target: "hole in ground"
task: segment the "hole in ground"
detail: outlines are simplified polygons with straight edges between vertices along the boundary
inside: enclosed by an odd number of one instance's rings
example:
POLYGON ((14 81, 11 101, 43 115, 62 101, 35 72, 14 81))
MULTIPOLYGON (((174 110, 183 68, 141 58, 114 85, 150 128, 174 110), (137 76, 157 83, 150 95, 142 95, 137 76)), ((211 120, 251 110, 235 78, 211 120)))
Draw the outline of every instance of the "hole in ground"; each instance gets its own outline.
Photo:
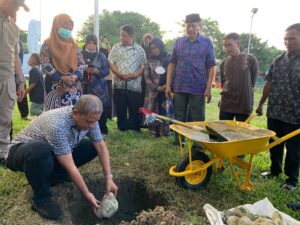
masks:
MULTIPOLYGON (((108 219, 103 219, 101 220, 96 218, 87 202, 76 188, 67 196, 68 206, 72 222, 75 225, 91 225, 100 224, 107 225, 118 224, 122 221, 130 221, 134 219, 142 210, 154 209, 158 205, 163 206, 167 205, 167 201, 158 193, 150 192, 145 185, 143 181, 136 181, 126 178, 124 178, 115 180, 119 188, 117 198, 119 204, 119 208, 116 214, 112 218, 108 219)), ((98 176, 97 178, 86 180, 86 183, 90 191, 95 195, 97 199, 101 200, 104 193, 105 187, 103 183, 99 181, 98 176)))

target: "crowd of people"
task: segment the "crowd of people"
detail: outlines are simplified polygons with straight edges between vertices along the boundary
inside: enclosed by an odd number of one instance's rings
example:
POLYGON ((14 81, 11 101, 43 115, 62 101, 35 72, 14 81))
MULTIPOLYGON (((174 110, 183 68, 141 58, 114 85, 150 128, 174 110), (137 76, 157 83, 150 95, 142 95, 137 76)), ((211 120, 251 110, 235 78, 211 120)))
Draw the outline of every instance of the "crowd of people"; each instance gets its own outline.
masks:
MULTIPOLYGON (((78 188, 94 210, 100 207, 99 202, 86 186, 78 169, 98 155, 106 182, 106 192, 117 194, 118 186, 114 183, 110 168, 109 153, 104 140, 108 134, 107 119, 117 115, 117 128, 124 132, 128 130, 140 132, 142 118, 138 110, 142 106, 158 114, 166 115, 172 101, 175 119, 184 122, 205 121, 205 104, 211 102, 211 89, 216 63, 212 41, 200 33, 203 25, 199 14, 188 14, 185 19, 185 34, 174 42, 172 52, 168 53, 162 40, 149 33, 144 34, 141 45, 136 42, 134 26, 127 24, 120 27, 120 42, 111 46, 108 37, 102 37, 98 46, 98 38, 93 34, 87 35, 83 48, 79 49, 72 35, 74 23, 68 14, 60 14, 54 17, 50 35, 42 45, 40 53, 35 53, 30 56, 28 63, 31 67, 29 74, 29 87, 25 91, 25 79, 22 73, 19 52, 19 37, 18 28, 15 23, 16 13, 20 6, 29 11, 23 0, 0 0, 0 103, 0 161, 12 171, 23 171, 33 191, 32 206, 41 216, 52 219, 59 219, 64 215, 55 200, 51 198, 50 186, 71 180, 78 188), (10 142, 9 136, 11 129, 12 113, 15 100, 21 102, 28 93, 31 103, 30 114, 38 116, 10 142)), ((268 129, 275 131, 279 137, 300 128, 300 23, 289 26, 285 31, 284 40, 287 51, 276 58, 270 67, 261 99, 256 112, 261 114, 264 102, 269 98, 267 111, 268 129)), ((240 51, 240 36, 236 33, 230 33, 224 36, 223 43, 227 56, 220 66, 222 86, 219 119, 245 121, 253 111, 254 89, 259 69, 258 61, 254 55, 244 53, 240 51)), ((261 174, 265 177, 277 177, 282 171, 283 152, 286 145, 286 154, 284 170, 287 179, 282 188, 292 191, 297 188, 299 173, 300 151, 300 136, 298 135, 271 150, 271 170, 261 174)), ((168 124, 149 124, 148 130, 153 137, 166 136, 170 134, 168 124)), ((179 144, 176 136, 174 144, 179 144)), ((201 148, 195 145, 194 149, 201 148)))

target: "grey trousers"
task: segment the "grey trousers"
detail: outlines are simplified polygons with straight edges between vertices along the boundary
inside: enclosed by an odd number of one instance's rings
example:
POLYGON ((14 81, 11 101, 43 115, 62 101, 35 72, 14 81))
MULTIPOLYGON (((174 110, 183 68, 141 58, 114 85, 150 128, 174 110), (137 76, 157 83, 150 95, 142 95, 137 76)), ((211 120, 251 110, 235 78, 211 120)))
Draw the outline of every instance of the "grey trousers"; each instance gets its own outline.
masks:
POLYGON ((10 135, 12 116, 15 101, 17 97, 16 94, 16 88, 15 79, 13 75, 11 78, 4 80, 0 80, 0 133, 0 158, 5 158, 8 150, 7 151, 8 144, 10 140, 10 135))

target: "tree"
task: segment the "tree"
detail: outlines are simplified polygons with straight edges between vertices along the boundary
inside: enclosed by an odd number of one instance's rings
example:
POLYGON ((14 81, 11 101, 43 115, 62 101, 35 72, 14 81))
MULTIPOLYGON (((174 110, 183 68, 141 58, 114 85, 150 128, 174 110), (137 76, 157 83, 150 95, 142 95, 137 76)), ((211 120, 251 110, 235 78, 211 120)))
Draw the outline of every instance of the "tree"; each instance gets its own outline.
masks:
POLYGON ((20 29, 19 32, 19 38, 23 43, 27 43, 27 33, 29 32, 20 29))
POLYGON ((203 19, 203 28, 201 32, 203 34, 207 37, 211 39, 212 42, 214 47, 215 55, 216 59, 219 61, 225 58, 226 55, 224 51, 223 50, 223 38, 224 34, 220 31, 218 22, 209 18, 205 19, 203 19))
MULTIPOLYGON (((259 63, 259 70, 263 72, 265 72, 269 67, 271 63, 275 57, 283 52, 273 46, 269 47, 267 41, 263 41, 255 35, 252 35, 250 53, 254 55, 257 59, 259 63)), ((241 41, 241 48, 240 46, 241 52, 247 52, 249 34, 243 33, 240 35, 241 41)))
MULTIPOLYGON (((219 23, 217 21, 213 20, 210 18, 205 18, 203 19, 202 20, 203 27, 202 30, 199 32, 205 36, 211 39, 212 42, 214 47, 215 55, 216 58, 218 62, 219 61, 225 58, 226 55, 224 51, 223 50, 223 38, 224 34, 220 31, 219 27, 219 23)), ((185 24, 183 20, 182 22, 178 24, 182 27, 182 35, 185 34, 185 24)))
MULTIPOLYGON (((101 14, 99 18, 100 30, 100 36, 107 36, 113 44, 119 41, 120 31, 120 27, 126 24, 130 24, 134 27, 136 32, 135 36, 135 40, 140 44, 142 37, 144 33, 151 32, 154 36, 158 37, 162 37, 163 33, 160 31, 160 27, 157 23, 153 22, 147 17, 138 13, 134 12, 125 12, 123 13, 119 11, 115 11, 111 12, 104 10, 101 14)), ((82 29, 78 33, 79 41, 84 41, 86 36, 94 31, 94 16, 90 16, 84 23, 82 29)))

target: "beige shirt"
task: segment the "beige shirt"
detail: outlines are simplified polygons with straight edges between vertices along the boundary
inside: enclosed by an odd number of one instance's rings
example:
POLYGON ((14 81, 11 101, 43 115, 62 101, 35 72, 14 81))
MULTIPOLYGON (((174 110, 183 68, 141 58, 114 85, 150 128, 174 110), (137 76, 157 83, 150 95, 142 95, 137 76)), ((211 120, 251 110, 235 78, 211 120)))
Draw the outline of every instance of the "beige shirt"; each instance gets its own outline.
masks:
POLYGON ((5 16, 0 13, 0 81, 8 79, 12 77, 15 73, 15 68, 14 64, 15 54, 19 54, 19 47, 18 43, 19 37, 19 30, 17 26, 10 18, 5 16))

